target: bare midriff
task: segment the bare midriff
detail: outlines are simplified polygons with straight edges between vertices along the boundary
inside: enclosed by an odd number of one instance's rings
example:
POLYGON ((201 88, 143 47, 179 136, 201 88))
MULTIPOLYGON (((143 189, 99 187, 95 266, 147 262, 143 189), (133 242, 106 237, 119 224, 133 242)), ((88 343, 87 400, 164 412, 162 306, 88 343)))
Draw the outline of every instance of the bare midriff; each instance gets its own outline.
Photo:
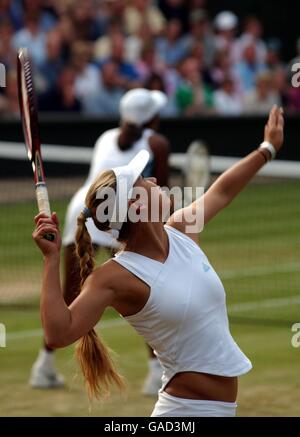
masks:
POLYGON ((175 375, 167 385, 164 391, 172 396, 188 399, 201 400, 207 400, 227 402, 235 402, 237 397, 238 385, 238 377, 226 377, 202 373, 196 372, 182 372, 175 375))

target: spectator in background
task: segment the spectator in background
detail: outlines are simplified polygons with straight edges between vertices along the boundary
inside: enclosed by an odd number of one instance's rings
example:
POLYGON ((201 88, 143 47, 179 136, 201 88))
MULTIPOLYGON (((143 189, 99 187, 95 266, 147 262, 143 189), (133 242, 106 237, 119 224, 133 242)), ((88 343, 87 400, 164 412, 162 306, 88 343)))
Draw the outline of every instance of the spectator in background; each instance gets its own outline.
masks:
POLYGON ((165 29, 164 36, 159 37, 156 42, 156 48, 161 59, 169 66, 175 66, 187 56, 188 52, 188 41, 186 37, 182 36, 182 26, 180 21, 176 19, 171 19, 168 23, 165 29))
POLYGON ((189 3, 185 0, 159 0, 158 5, 164 16, 167 21, 174 19, 180 20, 181 22, 183 33, 187 33, 189 30, 189 3))
POLYGON ((272 70, 274 72, 278 70, 283 70, 285 67, 282 61, 281 56, 280 49, 281 51, 281 44, 279 40, 275 39, 270 39, 267 44, 266 61, 266 66, 268 70, 272 70))
POLYGON ((124 20, 125 32, 130 35, 136 34, 144 23, 145 23, 150 27, 152 35, 156 36, 160 34, 163 30, 166 22, 160 10, 149 0, 131 0, 125 10, 124 15, 124 20))
POLYGON ((266 62, 266 58, 267 50, 266 43, 262 40, 263 30, 262 24, 258 18, 254 16, 248 16, 245 21, 243 33, 237 41, 236 46, 237 53, 236 54, 236 60, 242 60, 244 50, 249 44, 253 44, 255 46, 257 61, 262 64, 266 62))
POLYGON ((76 73, 75 86, 75 92, 78 99, 81 100, 89 97, 98 92, 100 86, 99 79, 99 68, 92 64, 90 61, 92 53, 92 49, 88 42, 82 41, 76 41, 71 48, 71 56, 70 63, 74 69, 76 73))
POLYGON ((19 118, 20 114, 19 109, 18 90, 17 73, 15 70, 12 70, 7 73, 6 80, 6 87, 2 89, 4 90, 4 94, 0 96, 0 112, 1 116, 7 116, 17 118, 19 118))
POLYGON ((22 10, 21 5, 12 0, 1 0, 0 5, 0 20, 4 20, 10 22, 14 30, 20 30, 22 26, 22 10))
POLYGON ((44 89, 48 90, 52 89, 55 85, 58 77, 64 66, 65 61, 63 58, 63 53, 62 38, 59 29, 55 28, 48 32, 46 38, 46 54, 45 59, 42 63, 39 68, 39 72, 42 77, 44 81, 44 89))
POLYGON ((220 50, 216 53, 214 63, 212 68, 210 71, 210 75, 215 88, 221 87, 225 79, 229 77, 233 82, 235 91, 241 94, 242 92, 240 80, 235 70, 233 65, 230 61, 227 49, 224 50, 220 50))
POLYGON ((25 17, 25 27, 16 33, 13 38, 13 47, 17 50, 23 47, 27 47, 30 53, 34 64, 39 67, 45 61, 46 53, 45 47, 46 43, 46 36, 44 31, 40 27, 40 18, 39 13, 35 12, 28 12, 25 17))
POLYGON ((236 37, 238 25, 238 20, 237 16, 230 11, 225 11, 218 13, 214 20, 214 26, 217 33, 215 40, 216 48, 218 50, 227 50, 230 60, 232 63, 236 62, 236 37))
POLYGON ((214 101, 216 112, 217 114, 227 116, 237 116, 241 114, 243 109, 242 105, 242 101, 240 95, 236 91, 235 87, 234 82, 230 76, 229 77, 225 77, 221 85, 221 88, 214 93, 214 101))
POLYGON ((53 89, 46 92, 41 95, 38 101, 38 106, 40 111, 51 112, 63 112, 67 113, 80 112, 82 107, 81 103, 76 96, 75 89, 76 72, 73 67, 69 66, 65 66, 58 78, 56 86, 53 89))
MULTIPOLYGON (((147 81, 145 83, 145 88, 151 91, 160 91, 166 94, 166 85, 163 79, 163 77, 158 74, 154 73, 149 76, 147 81)), ((161 109, 160 116, 163 117, 175 117, 179 115, 179 110, 176 104, 175 100, 174 95, 168 97, 168 100, 165 106, 161 109)))
POLYGON ((2 18, 0 21, 0 62, 6 66, 6 68, 12 68, 15 66, 16 58, 16 53, 14 48, 12 44, 13 32, 13 28, 10 21, 8 19, 2 18))
POLYGON ((188 38, 189 42, 189 48, 191 49, 195 44, 200 42, 203 46, 204 54, 204 63, 205 67, 209 67, 212 65, 215 54, 216 47, 215 46, 215 39, 211 31, 206 11, 202 9, 196 9, 191 12, 189 19, 190 27, 190 34, 188 38))
POLYGON ((92 0, 75 0, 71 3, 70 10, 70 16, 72 20, 74 26, 75 32, 75 36, 76 40, 94 41, 102 35, 105 29, 101 25, 94 16, 94 6, 92 0))
POLYGON ((176 103, 181 113, 187 116, 194 116, 204 114, 209 114, 213 113, 213 94, 212 90, 208 85, 204 83, 201 75, 199 61, 192 57, 188 57, 180 63, 179 69, 180 77, 178 86, 176 92, 176 103))
POLYGON ((70 48, 73 43, 76 39, 76 34, 73 22, 70 17, 66 14, 62 15, 59 20, 57 25, 57 29, 60 34, 62 39, 64 58, 68 58, 70 54, 70 48))
POLYGON ((242 88, 244 92, 249 92, 255 88, 257 76, 262 72, 266 71, 266 65, 258 61, 256 51, 256 46, 250 42, 244 47, 244 51, 242 57, 242 61, 236 65, 236 73, 239 77, 241 81, 242 88))
POLYGON ((124 79, 119 74, 119 65, 115 61, 111 60, 105 63, 102 67, 100 81, 100 89, 92 95, 83 97, 83 112, 88 115, 99 116, 104 118, 117 117, 118 115, 120 101, 125 92, 124 83, 124 79))
POLYGON ((256 88, 245 95, 244 102, 244 109, 245 113, 251 114, 255 114, 264 115, 268 113, 274 105, 280 106, 280 97, 278 93, 272 88, 272 76, 270 72, 266 72, 258 75, 256 79, 256 88))
POLYGON ((45 1, 41 0, 23 0, 23 6, 24 14, 23 21, 25 22, 22 24, 26 26, 26 15, 30 14, 32 15, 36 15, 40 18, 38 18, 39 29, 44 32, 46 32, 53 28, 56 24, 57 19, 53 14, 43 9, 45 1))
POLYGON ((164 63, 156 51, 155 46, 153 41, 148 41, 150 42, 146 43, 142 49, 140 59, 137 61, 136 68, 140 79, 144 82, 154 73, 159 75, 163 75, 165 71, 166 67, 164 63))
POLYGON ((109 57, 104 58, 100 64, 101 69, 106 62, 112 61, 118 66, 118 70, 119 78, 123 78, 123 87, 127 89, 137 87, 140 85, 138 73, 134 65, 126 61, 125 54, 125 39, 122 33, 116 33, 111 36, 111 42, 110 40, 111 48, 111 52, 109 57))

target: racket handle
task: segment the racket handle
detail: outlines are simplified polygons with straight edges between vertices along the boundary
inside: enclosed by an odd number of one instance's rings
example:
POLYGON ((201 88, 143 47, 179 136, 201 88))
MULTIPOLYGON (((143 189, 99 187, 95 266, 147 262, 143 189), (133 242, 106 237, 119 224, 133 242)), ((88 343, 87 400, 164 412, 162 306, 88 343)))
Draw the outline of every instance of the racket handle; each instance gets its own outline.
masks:
MULTIPOLYGON (((38 206, 39 212, 51 217, 51 213, 48 195, 48 191, 45 183, 40 183, 36 184, 36 195, 38 206)), ((55 235, 51 233, 44 234, 44 238, 49 241, 54 241, 55 239, 55 235)))

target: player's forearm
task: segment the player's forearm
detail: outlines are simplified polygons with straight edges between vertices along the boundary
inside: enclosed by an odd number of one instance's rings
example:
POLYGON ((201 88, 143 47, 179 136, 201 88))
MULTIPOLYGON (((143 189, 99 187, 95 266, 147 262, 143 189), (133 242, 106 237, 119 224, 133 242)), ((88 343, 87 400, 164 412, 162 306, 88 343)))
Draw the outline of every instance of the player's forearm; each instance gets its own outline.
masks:
POLYGON ((47 343, 51 346, 55 348, 62 344, 64 335, 68 332, 71 324, 71 313, 64 300, 60 280, 60 260, 59 256, 53 256, 49 257, 45 257, 44 264, 43 280, 41 300, 41 317, 47 343))
POLYGON ((264 156, 256 150, 241 160, 221 175, 213 185, 211 188, 219 195, 223 197, 226 204, 230 203, 245 187, 252 179, 256 174, 266 163, 264 156))

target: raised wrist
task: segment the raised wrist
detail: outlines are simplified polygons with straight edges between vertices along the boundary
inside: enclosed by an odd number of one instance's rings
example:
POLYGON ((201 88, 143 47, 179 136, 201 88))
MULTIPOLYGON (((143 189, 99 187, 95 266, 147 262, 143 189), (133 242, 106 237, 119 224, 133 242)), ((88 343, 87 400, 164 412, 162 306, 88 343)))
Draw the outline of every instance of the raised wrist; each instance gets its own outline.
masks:
POLYGON ((268 160, 272 160, 275 159, 277 152, 273 144, 268 141, 264 141, 260 144, 259 149, 260 150, 267 151, 270 156, 270 159, 268 160))

